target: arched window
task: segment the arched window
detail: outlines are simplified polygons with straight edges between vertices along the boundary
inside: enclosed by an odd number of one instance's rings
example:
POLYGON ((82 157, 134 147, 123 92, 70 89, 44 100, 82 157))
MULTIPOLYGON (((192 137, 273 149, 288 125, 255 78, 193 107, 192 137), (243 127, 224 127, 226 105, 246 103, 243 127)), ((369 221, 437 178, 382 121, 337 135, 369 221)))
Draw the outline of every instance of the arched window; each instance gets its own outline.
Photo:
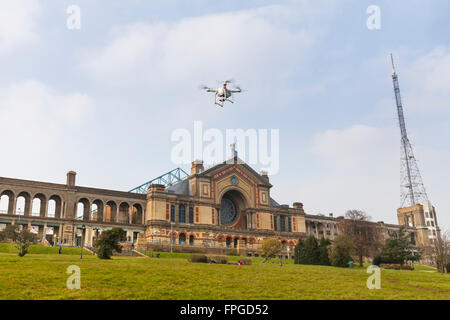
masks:
POLYGON ((189 237, 189 245, 194 245, 194 237, 195 236, 191 235, 189 237))
POLYGON ((90 213, 91 215, 90 209, 90 205, 89 200, 85 199, 87 198, 83 198, 79 200, 76 206, 77 214, 77 219, 87 221, 91 220, 90 219, 90 213))
POLYGON ((0 214, 15 214, 11 211, 13 211, 14 201, 14 194, 11 192, 13 191, 5 190, 7 191, 3 191, 0 195, 0 214))
POLYGON ((186 222, 186 213, 185 206, 183 205, 179 205, 179 222, 184 223, 186 222))
POLYGON ((116 203, 113 201, 109 201, 106 203, 105 212, 105 221, 114 222, 116 221, 117 217, 116 218, 117 207, 116 203))
POLYGON ((194 222, 194 209, 193 207, 189 207, 189 221, 187 221, 191 224, 195 223, 194 222))
POLYGON ((180 245, 185 243, 186 241, 186 235, 184 233, 180 233, 179 238, 179 243, 180 245))
POLYGON ((171 222, 175 222, 175 206, 173 205, 171 205, 170 220, 171 222))
POLYGON ((235 238, 234 241, 234 248, 237 248, 238 244, 238 238, 235 238))
POLYGON ((41 207, 41 199, 36 197, 36 198, 33 199, 32 204, 32 216, 38 216, 40 215, 41 207))
POLYGON ((77 216, 76 214, 77 219, 82 220, 83 218, 84 208, 84 204, 81 202, 80 201, 77 205, 77 216))
POLYGON ((226 247, 229 248, 231 247, 231 243, 232 241, 231 237, 227 237, 226 240, 226 247))
POLYGON ((52 195, 49 199, 47 211, 47 216, 50 217, 57 218, 61 218, 62 208, 62 202, 61 198, 57 195, 52 195))
POLYGON ((48 205, 47 216, 53 218, 56 216, 56 200, 52 199, 50 199, 48 203, 48 205))

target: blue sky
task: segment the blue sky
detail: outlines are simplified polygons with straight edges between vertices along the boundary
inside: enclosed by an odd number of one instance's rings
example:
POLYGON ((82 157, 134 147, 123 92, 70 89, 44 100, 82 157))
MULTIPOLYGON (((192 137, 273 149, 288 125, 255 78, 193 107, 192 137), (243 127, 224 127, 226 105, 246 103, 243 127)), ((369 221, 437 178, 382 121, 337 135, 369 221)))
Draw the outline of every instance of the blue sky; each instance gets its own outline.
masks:
POLYGON ((441 227, 450 227, 450 173, 447 165, 450 161, 450 1, 245 1, 212 2, 208 1, 37 1, 19 0, 0 3, 0 122, 3 129, 0 162, 0 176, 57 182, 64 182, 67 170, 78 171, 78 185, 127 190, 176 167, 171 161, 171 133, 178 128, 193 130, 194 120, 202 120, 204 128, 280 129, 280 170, 270 178, 273 186, 272 195, 280 203, 303 202, 308 213, 342 214, 348 209, 358 208, 367 211, 375 221, 396 222, 396 209, 399 204, 399 165, 400 139, 392 87, 389 53, 394 52, 405 108, 407 127, 430 199, 436 207, 441 227), (246 91, 236 97, 236 103, 222 108, 214 107, 211 96, 197 89, 200 83, 213 85, 226 78, 234 78, 246 91), (81 30, 70 30, 66 27, 67 7, 74 4, 81 8, 81 30), (378 5, 381 10, 381 30, 369 30, 366 26, 368 5, 378 5))

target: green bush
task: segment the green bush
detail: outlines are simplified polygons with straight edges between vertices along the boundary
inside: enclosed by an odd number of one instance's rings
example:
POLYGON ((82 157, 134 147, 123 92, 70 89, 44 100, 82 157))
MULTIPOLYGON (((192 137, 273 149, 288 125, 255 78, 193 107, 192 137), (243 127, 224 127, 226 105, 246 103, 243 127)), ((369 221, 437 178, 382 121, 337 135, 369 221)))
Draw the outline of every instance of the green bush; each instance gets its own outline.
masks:
POLYGON ((188 259, 188 261, 196 263, 208 263, 208 257, 206 255, 202 254, 191 254, 188 259))
POLYGON ((229 259, 228 256, 224 255, 209 255, 208 258, 209 259, 208 261, 214 260, 217 264, 227 264, 229 259))
POLYGON ((327 239, 323 238, 322 238, 319 244, 318 250, 319 252, 319 265, 327 265, 325 266, 331 265, 331 263, 329 257, 328 248, 331 244, 331 241, 327 239))
POLYGON ((236 249, 231 250, 227 255, 230 256, 238 256, 238 253, 236 249))
POLYGON ((320 247, 317 241, 312 234, 309 238, 304 241, 299 239, 298 243, 294 250, 294 262, 298 264, 315 265, 323 264, 325 265, 329 265, 328 250, 329 241, 322 239, 320 247))
POLYGON ((122 241, 126 238, 126 233, 123 229, 115 227, 109 230, 106 230, 101 233, 94 246, 98 249, 97 254, 98 258, 103 259, 110 259, 114 251, 120 253, 122 252, 122 247, 119 242, 122 241))
POLYGON ((402 264, 380 264, 380 267, 384 269, 402 270, 414 270, 414 268, 408 265, 402 264))
POLYGON ((377 256, 373 259, 372 264, 373 265, 379 266, 382 262, 381 256, 377 256))
POLYGON ((348 267, 349 262, 352 260, 350 253, 352 249, 352 245, 351 242, 346 235, 339 235, 334 241, 332 245, 331 245, 329 258, 330 258, 331 265, 338 267, 348 267))

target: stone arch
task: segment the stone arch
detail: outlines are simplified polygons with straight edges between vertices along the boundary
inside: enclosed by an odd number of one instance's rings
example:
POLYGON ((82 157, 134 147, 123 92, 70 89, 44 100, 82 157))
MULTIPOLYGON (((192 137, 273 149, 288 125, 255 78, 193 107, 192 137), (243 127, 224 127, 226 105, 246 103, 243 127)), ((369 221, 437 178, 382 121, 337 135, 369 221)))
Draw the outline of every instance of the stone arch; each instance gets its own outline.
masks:
POLYGON ((218 197, 219 201, 221 200, 226 193, 234 191, 240 194, 244 201, 244 207, 251 207, 251 196, 243 189, 237 186, 232 185, 226 187, 221 190, 218 197))
POLYGON ((61 218, 62 214, 62 198, 58 195, 53 195, 49 197, 47 212, 47 217, 61 218))
POLYGON ((190 236, 189 234, 189 245, 194 245, 195 237, 192 233, 190 236))
POLYGON ((46 197, 43 193, 38 193, 33 196, 32 201, 31 216, 36 215, 41 217, 45 217, 46 216, 47 206, 46 197))
POLYGON ((231 247, 232 243, 232 238, 231 236, 227 236, 226 239, 226 247, 231 247))
POLYGON ((29 193, 25 191, 21 191, 17 196, 16 201, 16 209, 14 214, 18 215, 22 215, 29 216, 31 213, 31 197, 29 193))
POLYGON ((220 198, 221 203, 221 207, 219 211, 219 218, 220 224, 232 227, 245 229, 247 227, 247 223, 245 215, 243 212, 248 207, 250 202, 243 191, 235 187, 230 187, 223 189, 227 191, 221 193, 220 198))
POLYGON ((135 203, 131 208, 131 218, 132 224, 143 224, 143 210, 141 205, 137 203, 135 203))
POLYGON ((104 221, 104 205, 102 200, 98 199, 97 199, 92 202, 92 220, 100 222, 104 221))
POLYGON ((117 212, 117 205, 115 201, 111 200, 106 203, 106 204, 104 212, 105 217, 105 221, 114 222, 116 221, 117 217, 116 218, 117 212))
POLYGON ((91 213, 90 207, 90 203, 88 199, 86 198, 82 198, 78 200, 76 204, 76 218, 85 221, 89 221, 90 219, 90 211, 91 213))
POLYGON ((129 223, 129 213, 130 205, 126 202, 122 202, 119 206, 119 213, 118 222, 121 223, 129 223))
POLYGON ((180 232, 179 236, 178 234, 179 244, 183 244, 186 243, 186 233, 182 232, 180 232))
POLYGON ((9 190, 5 190, 0 193, 0 214, 6 214, 10 215, 14 214, 15 195, 14 195, 13 191, 9 190))
POLYGON ((235 248, 239 247, 238 246, 239 237, 234 237, 233 242, 233 247, 235 248))

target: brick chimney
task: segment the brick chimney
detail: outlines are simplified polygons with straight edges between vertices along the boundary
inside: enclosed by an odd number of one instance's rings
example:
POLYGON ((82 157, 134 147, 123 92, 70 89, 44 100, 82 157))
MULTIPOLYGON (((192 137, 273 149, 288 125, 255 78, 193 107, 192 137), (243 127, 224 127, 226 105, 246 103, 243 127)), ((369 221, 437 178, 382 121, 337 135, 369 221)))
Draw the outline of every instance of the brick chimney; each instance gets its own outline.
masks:
POLYGON ((76 178, 76 172, 74 171, 69 171, 67 174, 67 186, 73 187, 75 186, 76 178))
POLYGON ((203 161, 199 160, 196 160, 192 162, 191 173, 191 175, 193 175, 201 173, 203 171, 204 171, 203 161))
POLYGON ((269 182, 268 172, 266 171, 261 171, 260 174, 261 177, 268 182, 269 182))
POLYGON ((303 204, 299 202, 295 202, 294 204, 293 202, 293 208, 298 209, 303 209, 303 204))

